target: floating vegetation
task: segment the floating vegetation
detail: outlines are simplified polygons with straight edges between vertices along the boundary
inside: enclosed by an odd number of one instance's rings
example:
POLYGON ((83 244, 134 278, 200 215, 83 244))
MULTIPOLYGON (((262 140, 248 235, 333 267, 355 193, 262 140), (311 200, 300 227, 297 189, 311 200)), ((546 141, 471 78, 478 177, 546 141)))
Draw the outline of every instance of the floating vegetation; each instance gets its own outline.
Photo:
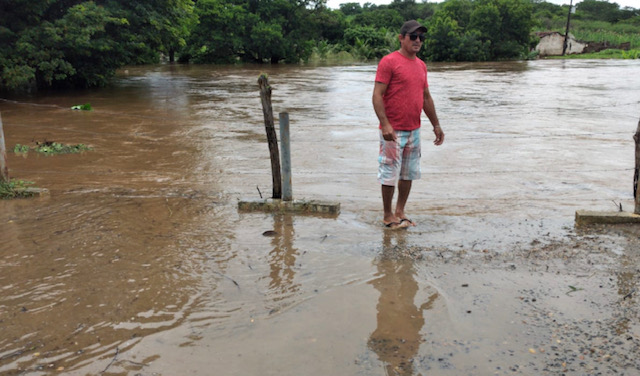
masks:
POLYGON ((24 154, 32 150, 39 153, 49 155, 60 154, 64 154, 79 153, 93 149, 84 144, 69 145, 65 145, 57 142, 47 141, 46 140, 43 142, 36 142, 36 147, 30 147, 27 145, 16 144, 14 148, 14 153, 24 154))
POLYGON ((92 109, 92 107, 90 103, 85 103, 87 104, 80 105, 76 105, 71 107, 72 110, 76 110, 91 111, 92 109))
POLYGON ((25 145, 17 144, 14 148, 14 153, 28 153, 29 149, 30 150, 29 146, 25 145))
POLYGON ((29 186, 33 184, 33 182, 12 179, 7 182, 0 181, 0 199, 6 199, 19 198, 30 197, 36 195, 36 191, 29 189, 29 186))

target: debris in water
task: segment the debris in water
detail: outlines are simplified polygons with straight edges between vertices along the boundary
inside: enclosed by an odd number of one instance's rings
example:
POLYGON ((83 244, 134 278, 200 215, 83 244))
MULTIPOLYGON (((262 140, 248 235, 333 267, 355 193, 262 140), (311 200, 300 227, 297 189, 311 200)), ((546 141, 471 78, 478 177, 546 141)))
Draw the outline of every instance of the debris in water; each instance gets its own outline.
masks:
POLYGON ((72 106, 71 109, 74 110, 91 111, 92 109, 92 107, 90 103, 86 103, 86 104, 72 106))

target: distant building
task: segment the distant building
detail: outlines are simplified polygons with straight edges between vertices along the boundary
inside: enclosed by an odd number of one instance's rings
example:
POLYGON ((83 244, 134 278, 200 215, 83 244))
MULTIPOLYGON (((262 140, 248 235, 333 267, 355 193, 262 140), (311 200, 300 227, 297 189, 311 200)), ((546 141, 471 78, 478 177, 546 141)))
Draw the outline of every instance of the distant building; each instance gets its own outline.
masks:
MULTIPOLYGON (((565 36, 558 32, 539 32, 535 34, 540 37, 540 41, 535 49, 541 57, 548 56, 562 56, 565 36)), ((567 40, 567 45, 566 54, 579 54, 583 53, 587 45, 588 44, 577 41, 569 32, 569 37, 567 40)))

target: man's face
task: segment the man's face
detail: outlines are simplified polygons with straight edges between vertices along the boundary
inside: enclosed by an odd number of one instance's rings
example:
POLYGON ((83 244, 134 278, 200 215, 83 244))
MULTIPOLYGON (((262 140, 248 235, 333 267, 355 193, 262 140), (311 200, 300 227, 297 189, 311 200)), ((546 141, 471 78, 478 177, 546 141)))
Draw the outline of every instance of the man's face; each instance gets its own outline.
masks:
POLYGON ((400 35, 401 48, 407 52, 417 54, 422 46, 425 37, 423 32, 421 30, 417 30, 417 31, 403 35, 400 35))

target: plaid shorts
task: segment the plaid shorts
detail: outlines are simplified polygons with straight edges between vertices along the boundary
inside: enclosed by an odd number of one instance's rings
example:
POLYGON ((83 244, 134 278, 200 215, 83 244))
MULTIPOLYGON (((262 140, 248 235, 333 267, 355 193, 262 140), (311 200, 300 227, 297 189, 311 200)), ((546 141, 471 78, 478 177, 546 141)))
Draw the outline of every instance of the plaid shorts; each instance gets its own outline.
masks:
POLYGON ((378 160, 379 164, 378 177, 378 181, 383 185, 395 186, 398 180, 415 180, 421 177, 420 159, 421 155, 420 128, 412 131, 395 131, 397 137, 397 141, 387 141, 382 137, 382 133, 380 130, 380 151, 378 160))

